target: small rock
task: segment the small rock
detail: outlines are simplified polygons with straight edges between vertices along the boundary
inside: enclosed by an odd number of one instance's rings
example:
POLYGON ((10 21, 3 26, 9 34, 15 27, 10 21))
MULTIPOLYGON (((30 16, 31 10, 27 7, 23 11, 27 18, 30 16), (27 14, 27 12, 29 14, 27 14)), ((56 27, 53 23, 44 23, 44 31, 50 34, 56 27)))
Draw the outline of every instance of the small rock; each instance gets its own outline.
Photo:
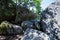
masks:
POLYGON ((21 26, 25 29, 30 28, 34 28, 33 23, 29 21, 23 21, 21 24, 21 26))
POLYGON ((31 21, 33 24, 35 28, 40 29, 40 23, 39 25, 40 21, 38 20, 31 20, 31 21))

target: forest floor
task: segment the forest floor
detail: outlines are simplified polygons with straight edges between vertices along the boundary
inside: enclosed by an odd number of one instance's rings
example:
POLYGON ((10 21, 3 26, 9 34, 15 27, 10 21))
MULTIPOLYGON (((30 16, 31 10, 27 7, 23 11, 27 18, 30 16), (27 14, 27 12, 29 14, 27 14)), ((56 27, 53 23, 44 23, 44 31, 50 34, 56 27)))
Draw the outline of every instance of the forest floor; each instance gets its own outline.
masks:
POLYGON ((22 36, 23 35, 0 35, 0 40, 21 40, 22 36))

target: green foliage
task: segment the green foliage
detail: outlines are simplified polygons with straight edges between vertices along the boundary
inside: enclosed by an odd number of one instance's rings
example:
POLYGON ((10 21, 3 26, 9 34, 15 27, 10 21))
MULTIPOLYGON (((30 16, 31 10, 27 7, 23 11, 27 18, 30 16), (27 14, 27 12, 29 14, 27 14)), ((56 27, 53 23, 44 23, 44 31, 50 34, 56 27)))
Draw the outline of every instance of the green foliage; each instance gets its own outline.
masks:
POLYGON ((38 19, 42 19, 41 18, 40 16, 42 11, 40 10, 42 10, 40 4, 41 6, 41 1, 43 0, 34 0, 35 4, 36 2, 36 7, 38 15, 38 19))
MULTIPOLYGON (((25 21, 25 20, 32 20, 36 18, 36 15, 37 15, 37 19, 40 20, 41 17, 40 17, 40 14, 41 14, 41 6, 40 6, 41 5, 41 2, 42 0, 0 0, 0 21, 4 21, 0 24, 0 34, 2 34, 3 32, 5 33, 8 27, 9 27, 9 22, 5 21, 5 20, 9 20, 9 19, 11 20, 12 18, 14 18, 14 17, 17 13, 20 14, 19 17, 20 18, 25 21), (32 7, 32 10, 31 10, 31 7, 32 7), (25 8, 28 8, 28 9, 25 8), (33 14, 36 13, 36 14, 33 14), (35 9, 37 9, 35 10, 35 9), (33 12, 35 12, 33 13, 33 12), (18 4, 18 5, 17 4, 18 4), (21 6, 21 7, 20 7, 21 6), (35 8, 34 8, 35 7, 35 8), (29 9, 29 10, 28 10, 29 9), (30 10, 31 10, 31 11, 30 10), (32 11, 32 12, 31 11, 32 11)), ((21 20, 19 19, 19 20, 21 20)))
POLYGON ((11 0, 0 0, 0 22, 3 21, 7 20, 5 21, 9 20, 13 19, 13 18, 16 14, 16 3, 15 3, 11 0))
POLYGON ((7 30, 7 29, 9 26, 9 22, 5 21, 3 21, 0 25, 0 34, 5 34, 7 30))
MULTIPOLYGON (((22 5, 22 7, 26 7, 27 8, 33 12, 37 14, 37 19, 41 20, 39 19, 41 18, 40 15, 42 11, 41 10, 41 5, 40 7, 41 3, 42 0, 0 0, 0 15, 1 13, 0 19, 6 19, 4 20, 9 19, 10 19, 14 17, 18 12, 19 14, 18 10, 19 11, 18 9, 20 8, 18 7, 22 5), (2 4, 2 5, 1 6, 1 4, 2 4), (17 6, 17 4, 18 4, 18 5, 17 6), (31 9, 31 7, 32 7, 32 8, 31 9)), ((21 8, 21 10, 22 10, 22 9, 21 8)), ((21 12, 21 14, 22 14, 22 13, 21 12)), ((32 18, 33 18, 33 17, 32 16, 32 18)))
POLYGON ((42 2, 42 0, 16 0, 16 1, 20 1, 16 3, 19 3, 20 2, 20 3, 24 6, 27 7, 28 9, 31 9, 32 12, 37 13, 37 19, 40 20, 42 18, 40 16, 42 11, 41 10, 43 9, 41 9, 41 2, 42 2), (29 5, 29 7, 27 7, 29 5), (32 7, 32 10, 31 7, 32 7), (21 3, 22 2, 22 3, 21 3), (24 3, 23 2, 24 2, 24 3), (22 3, 23 3, 23 4, 22 3), (35 8, 34 8, 35 7, 35 8), (36 10, 35 10, 36 9, 36 10))
POLYGON ((4 16, 9 17, 13 16, 11 12, 6 10, 7 9, 4 9, 0 8, 0 14, 2 14, 4 16))
POLYGON ((5 21, 3 21, 0 26, 2 27, 0 28, 8 28, 9 22, 5 21))

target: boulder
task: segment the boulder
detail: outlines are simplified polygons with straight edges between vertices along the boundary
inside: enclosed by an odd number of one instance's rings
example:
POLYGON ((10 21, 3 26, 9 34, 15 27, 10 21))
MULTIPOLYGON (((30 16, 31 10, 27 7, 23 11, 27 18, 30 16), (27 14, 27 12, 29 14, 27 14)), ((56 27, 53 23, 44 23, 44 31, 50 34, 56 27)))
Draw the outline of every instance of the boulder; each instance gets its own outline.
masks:
POLYGON ((21 23, 21 27, 25 30, 28 28, 34 28, 33 23, 29 21, 24 21, 21 23))
POLYGON ((45 32, 46 33, 52 37, 56 38, 57 40, 60 40, 60 36, 59 35, 60 35, 60 1, 57 1, 53 3, 49 6, 42 12, 42 21, 41 22, 43 29, 45 32), (51 35, 52 35, 52 36, 51 35))
POLYGON ((48 35, 40 31, 33 29, 28 28, 25 32, 24 35, 21 40, 49 40, 50 39, 48 35))
POLYGON ((28 21, 24 21, 21 23, 21 27, 23 27, 25 29, 29 28, 38 29, 36 30, 40 29, 40 25, 39 22, 41 21, 35 20, 32 20, 28 21))
POLYGON ((0 34, 9 34, 7 35, 12 34, 19 34, 23 32, 21 31, 23 31, 21 26, 12 24, 6 21, 3 21, 0 26, 0 34))
POLYGON ((18 34, 22 33, 22 28, 21 27, 17 25, 9 24, 9 28, 7 29, 7 33, 10 34, 18 34))

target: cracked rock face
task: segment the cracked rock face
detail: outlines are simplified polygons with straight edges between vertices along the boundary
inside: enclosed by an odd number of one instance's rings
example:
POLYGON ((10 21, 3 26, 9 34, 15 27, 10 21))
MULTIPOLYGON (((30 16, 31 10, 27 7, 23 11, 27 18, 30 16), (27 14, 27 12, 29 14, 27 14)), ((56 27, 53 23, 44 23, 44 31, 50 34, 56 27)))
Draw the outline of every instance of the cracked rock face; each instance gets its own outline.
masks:
POLYGON ((42 32, 37 30, 31 29, 28 28, 24 34, 23 38, 20 40, 49 40, 50 39, 48 35, 42 32))
POLYGON ((47 9, 43 11, 42 16, 42 25, 43 29, 45 32, 46 33, 50 36, 55 38, 60 40, 60 1, 57 1, 53 3, 48 7, 46 8, 47 9), (53 36, 51 36, 51 35, 52 35, 53 36))

